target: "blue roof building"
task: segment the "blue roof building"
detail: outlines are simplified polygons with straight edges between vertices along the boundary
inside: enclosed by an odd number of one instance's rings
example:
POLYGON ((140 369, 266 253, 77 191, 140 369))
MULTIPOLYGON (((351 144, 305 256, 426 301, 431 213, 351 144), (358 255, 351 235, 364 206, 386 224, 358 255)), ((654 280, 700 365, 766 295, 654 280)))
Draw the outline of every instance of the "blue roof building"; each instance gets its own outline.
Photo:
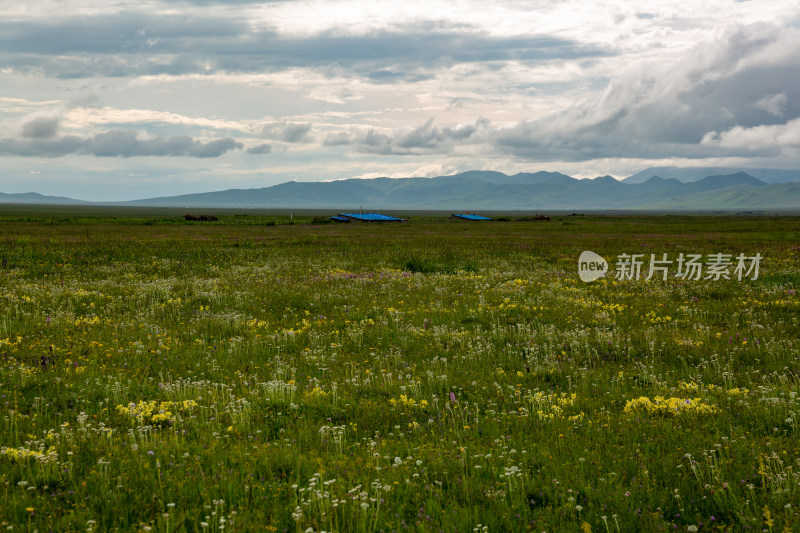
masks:
POLYGON ((402 222, 403 219, 377 213, 339 213, 338 216, 353 220, 367 222, 402 222))
POLYGON ((488 221, 493 219, 486 217, 478 215, 470 214, 452 214, 453 218, 476 221, 488 221))

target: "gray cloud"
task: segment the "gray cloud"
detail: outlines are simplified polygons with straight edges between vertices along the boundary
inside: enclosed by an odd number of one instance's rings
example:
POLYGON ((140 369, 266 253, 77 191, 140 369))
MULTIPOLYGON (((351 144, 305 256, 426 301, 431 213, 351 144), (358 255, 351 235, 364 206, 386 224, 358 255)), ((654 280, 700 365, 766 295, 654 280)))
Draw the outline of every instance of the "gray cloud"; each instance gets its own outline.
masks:
POLYGON ((742 147, 727 148, 725 143, 710 142, 729 129, 780 125, 800 116, 800 64, 795 60, 800 53, 800 32, 795 29, 784 30, 767 24, 755 24, 730 30, 721 41, 703 44, 665 72, 648 65, 612 80, 602 94, 578 103, 561 113, 535 120, 527 120, 493 132, 492 145, 501 150, 521 157, 545 160, 584 160, 609 157, 679 157, 696 158, 740 155, 773 156, 781 151, 780 146, 761 146, 742 152, 742 147), (718 135, 707 138, 709 131, 718 135))
POLYGON ((243 148, 242 143, 229 138, 205 142, 197 141, 187 136, 178 136, 172 137, 158 136, 144 137, 136 132, 118 130, 101 133, 89 138, 70 136, 52 139, 28 138, 24 139, 0 138, 0 155, 58 157, 70 154, 82 154, 103 157, 168 156, 177 157, 181 156, 203 158, 218 157, 231 150, 243 148))
POLYGON ((411 129, 400 129, 387 134, 380 133, 372 129, 353 137, 346 136, 346 134, 330 135, 326 139, 326 144, 330 145, 345 144, 355 144, 361 152, 389 155, 406 155, 430 153, 436 151, 448 151, 455 143, 477 142, 478 132, 486 130, 489 126, 489 122, 482 118, 471 124, 464 124, 453 127, 440 127, 433 126, 433 119, 429 119, 425 124, 411 129))
POLYGON ((80 153, 85 147, 85 140, 76 136, 64 136, 64 137, 53 139, 26 139, 0 138, 0 155, 14 155, 28 157, 58 157, 74 153, 80 153))
POLYGON ((298 143, 305 140, 312 127, 310 123, 292 123, 282 122, 280 123, 268 124, 263 127, 261 133, 262 137, 278 140, 289 143, 298 143))
POLYGON ((370 129, 356 141, 362 151, 369 153, 384 154, 398 154, 409 153, 407 152, 400 152, 393 147, 392 140, 389 136, 375 132, 375 129, 370 129))
POLYGON ((394 140, 394 144, 401 149, 433 149, 443 141, 445 137, 445 132, 432 126, 434 119, 429 119, 425 124, 399 136, 394 140))
POLYGON ((179 136, 167 138, 163 137, 155 137, 148 139, 140 139, 136 131, 109 131, 95 136, 87 140, 84 149, 86 153, 102 157, 114 157, 119 156, 123 157, 140 156, 179 156, 186 155, 195 143, 189 136, 179 136))
POLYGON ((208 17, 196 16, 185 12, 179 15, 149 15, 139 12, 128 11, 91 16, 71 16, 46 19, 0 21, 0 49, 13 50, 18 54, 61 55, 94 53, 103 55, 182 52, 199 41, 213 42, 217 40, 234 39, 248 32, 243 21, 222 17, 208 17))
POLYGON ((54 137, 59 129, 60 121, 60 113, 56 110, 42 110, 30 114, 23 118, 20 125, 20 131, 22 136, 28 138, 36 138, 38 139, 54 137))
POLYGON ((239 150, 243 148, 243 144, 231 138, 225 138, 203 143, 196 140, 185 155, 201 158, 213 158, 218 157, 231 150, 239 150))
POLYGON ((795 149, 796 120, 800 115, 800 67, 800 31, 761 23, 733 28, 721 40, 700 45, 681 61, 666 67, 645 64, 633 67, 608 83, 604 91, 578 102, 561 112, 501 126, 482 120, 451 127, 435 126, 432 119, 418 126, 393 130, 359 129, 329 133, 322 142, 327 146, 350 146, 357 152, 382 155, 447 155, 460 145, 473 145, 525 159, 548 161, 582 161, 605 158, 697 158, 738 156, 775 157, 795 149))
POLYGON ((377 82, 416 81, 431 77, 419 67, 432 67, 467 62, 518 61, 529 62, 599 57, 611 54, 609 50, 567 39, 545 35, 508 37, 495 37, 469 27, 442 24, 420 23, 354 36, 330 31, 306 37, 290 37, 273 30, 255 31, 246 19, 228 16, 176 15, 151 16, 134 12, 84 17, 62 17, 52 21, 32 20, 0 21, 0 60, 20 71, 32 71, 52 77, 73 78, 102 76, 113 77, 129 77, 142 75, 226 72, 264 72, 296 67, 342 68, 377 82))
POLYGON ((344 132, 338 132, 336 133, 331 133, 326 136, 323 142, 323 146, 340 146, 347 145, 351 144, 352 140, 348 134, 344 132))
POLYGON ((247 149, 247 153, 252 154, 267 154, 271 153, 272 149, 271 144, 263 143, 256 146, 247 149))
POLYGON ((311 128, 311 124, 287 124, 281 135, 281 140, 292 143, 300 142, 305 139, 311 128))

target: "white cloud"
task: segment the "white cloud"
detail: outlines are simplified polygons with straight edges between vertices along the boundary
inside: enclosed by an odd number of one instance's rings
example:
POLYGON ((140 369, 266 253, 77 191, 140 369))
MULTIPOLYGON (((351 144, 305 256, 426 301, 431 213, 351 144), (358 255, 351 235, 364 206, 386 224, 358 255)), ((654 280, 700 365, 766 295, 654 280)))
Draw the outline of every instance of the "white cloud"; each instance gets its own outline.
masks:
POLYGON ((754 104, 756 108, 762 109, 775 116, 779 117, 783 115, 785 107, 787 103, 787 97, 785 91, 771 96, 766 96, 762 98, 754 104))
POLYGON ((701 141, 703 145, 719 147, 739 151, 745 153, 756 153, 765 151, 770 154, 787 150, 792 150, 795 154, 800 146, 800 117, 783 124, 771 125, 761 125, 748 128, 739 126, 734 127, 722 132, 713 131, 706 134, 701 141))
POLYGON ((396 178, 419 177, 423 177, 428 178, 455 174, 460 171, 457 166, 447 162, 433 162, 418 167, 412 170, 398 170, 387 174, 383 174, 376 172, 365 173, 354 177, 358 179, 372 179, 382 177, 396 178))
POLYGON ((77 107, 66 111, 63 116, 64 127, 80 130, 109 125, 126 126, 135 126, 158 123, 179 126, 254 133, 258 131, 258 120, 247 120, 241 121, 188 116, 177 113, 143 109, 121 109, 105 106, 100 108, 94 107, 77 107))

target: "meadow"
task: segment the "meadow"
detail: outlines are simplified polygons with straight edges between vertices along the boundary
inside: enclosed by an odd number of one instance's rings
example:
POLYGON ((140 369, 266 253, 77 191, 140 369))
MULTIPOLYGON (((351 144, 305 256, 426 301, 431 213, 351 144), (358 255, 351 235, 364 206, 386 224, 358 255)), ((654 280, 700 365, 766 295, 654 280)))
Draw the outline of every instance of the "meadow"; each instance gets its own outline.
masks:
POLYGON ((323 224, 307 215, 227 213, 212 223, 185 222, 178 213, 33 212, 0 211, 0 529, 12 531, 306 532, 393 531, 800 531, 800 217, 558 215, 551 221, 456 222, 421 214, 400 225, 323 224), (620 254, 743 254, 763 256, 757 279, 661 279, 580 281, 576 261, 583 250, 593 250, 611 262, 620 254))

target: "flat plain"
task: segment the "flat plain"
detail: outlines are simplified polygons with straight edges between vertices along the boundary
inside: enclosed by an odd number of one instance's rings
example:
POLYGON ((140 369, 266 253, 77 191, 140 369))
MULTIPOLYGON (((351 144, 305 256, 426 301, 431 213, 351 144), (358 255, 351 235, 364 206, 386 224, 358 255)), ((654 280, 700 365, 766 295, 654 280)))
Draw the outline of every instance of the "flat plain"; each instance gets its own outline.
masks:
POLYGON ((33 211, 18 207, 0 212, 0 527, 18 531, 664 531, 790 531, 800 529, 800 217, 558 215, 551 221, 514 220, 474 223, 419 215, 402 224, 326 224, 310 215, 225 212, 216 223, 185 222, 178 213, 154 210, 104 212, 49 208, 33 211), (701 255, 705 270, 699 280, 676 277, 677 267, 645 280, 650 257, 701 255), (586 249, 604 256, 613 268, 604 279, 585 284, 578 277, 578 256, 586 249), (614 261, 623 254, 644 254, 642 278, 614 280, 614 261), (737 279, 733 267, 737 255, 760 256, 759 273, 737 279), (728 276, 707 276, 714 253, 733 257, 728 276))

